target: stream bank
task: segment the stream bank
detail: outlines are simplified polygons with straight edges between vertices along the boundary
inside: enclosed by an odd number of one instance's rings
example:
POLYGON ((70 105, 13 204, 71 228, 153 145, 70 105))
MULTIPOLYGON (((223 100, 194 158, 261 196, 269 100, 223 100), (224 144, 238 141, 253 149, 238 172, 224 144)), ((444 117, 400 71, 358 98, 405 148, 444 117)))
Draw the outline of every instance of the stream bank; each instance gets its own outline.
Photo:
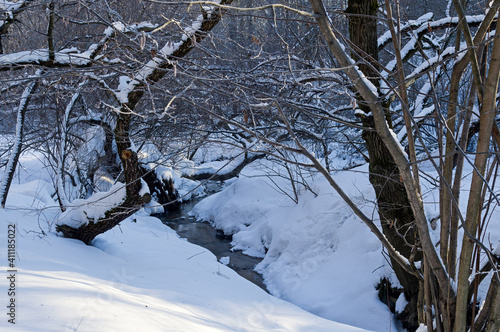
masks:
POLYGON ((179 236, 186 239, 191 243, 196 244, 207 249, 215 255, 219 261, 231 268, 240 275, 263 289, 267 292, 262 276, 253 269, 263 258, 254 257, 243 254, 241 251, 231 251, 231 242, 232 240, 230 236, 225 236, 221 231, 217 230, 208 222, 197 221, 195 217, 189 215, 189 213, 194 206, 205 197, 199 198, 194 198, 180 205, 180 211, 176 212, 167 213, 157 216, 163 223, 176 231, 179 236))

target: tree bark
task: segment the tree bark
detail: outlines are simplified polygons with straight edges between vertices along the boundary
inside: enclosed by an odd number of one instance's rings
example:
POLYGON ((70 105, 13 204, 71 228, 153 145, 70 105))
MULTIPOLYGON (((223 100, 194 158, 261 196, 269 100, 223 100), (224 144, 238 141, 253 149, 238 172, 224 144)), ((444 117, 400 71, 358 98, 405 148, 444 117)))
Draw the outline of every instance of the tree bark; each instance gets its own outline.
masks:
MULTIPOLYGON (((14 145, 10 154, 10 157, 6 167, 4 176, 0 185, 0 204, 2 208, 5 208, 6 201, 9 189, 12 182, 22 149, 22 147, 24 136, 24 125, 25 117, 31 95, 36 88, 37 82, 33 80, 24 91, 18 107, 16 127, 16 132, 14 145)), ((39 70, 36 74, 40 74, 39 70)))
MULTIPOLYGON (((138 73, 144 72, 148 73, 139 82, 132 80, 135 82, 127 93, 126 101, 123 101, 117 114, 116 126, 114 132, 117 149, 126 183, 126 199, 122 204, 106 212, 106 216, 95 223, 91 222, 77 229, 67 225, 57 225, 56 230, 62 232, 64 236, 79 239, 88 244, 98 235, 116 226, 122 221, 140 209, 144 202, 139 193, 141 189, 141 177, 144 175, 139 164, 137 153, 133 151, 130 139, 130 130, 133 112, 145 92, 145 85, 156 83, 166 75, 168 69, 174 68, 171 60, 186 56, 198 43, 202 41, 221 19, 225 9, 215 6, 209 16, 204 11, 203 20, 199 28, 190 36, 184 36, 178 48, 169 55, 160 58, 155 56, 154 60, 145 65, 138 73)), ((233 0, 221 0, 220 5, 230 4, 233 0)), ((135 77, 143 75, 139 74, 135 77)))
MULTIPOLYGON (((399 170, 392 156, 376 130, 372 115, 362 116, 364 130, 362 136, 365 141, 369 157, 369 179, 375 191, 380 219, 383 232, 395 249, 410 261, 421 260, 423 255, 417 252, 418 238, 414 224, 414 216, 404 186, 401 181, 399 170)), ((377 32, 377 15, 378 3, 374 0, 349 0, 346 12, 348 13, 350 39, 357 51, 353 53, 354 60, 359 61, 357 65, 361 71, 375 86, 379 86, 377 66, 378 57, 377 32)), ((393 268, 404 290, 409 306, 400 317, 406 327, 411 329, 418 327, 418 306, 419 280, 413 275, 408 273, 396 262, 391 258, 393 268)), ((370 107, 358 96, 360 108, 367 114, 371 112, 370 107)))
POLYGON ((361 72, 373 83, 377 86, 379 77, 377 60, 378 62, 377 24, 376 15, 377 17, 378 4, 378 0, 348 0, 348 6, 345 11, 348 15, 349 25, 349 35, 353 50, 351 54, 361 72))
MULTIPOLYGON (((465 229, 470 235, 475 236, 477 229, 478 222, 482 209, 482 195, 486 165, 489 154, 490 141, 496 114, 496 99, 498 88, 498 82, 500 75, 500 35, 496 35, 493 43, 490 64, 486 81, 484 85, 484 96, 482 106, 480 112, 480 128, 474 165, 476 170, 473 174, 466 214, 465 229)), ((465 233, 463 238, 460 259, 457 287, 457 298, 455 331, 458 332, 464 331, 467 325, 466 315, 468 304, 468 288, 474 244, 465 233)))
MULTIPOLYGON (((500 289, 499 291, 500 286, 495 277, 493 277, 491 283, 490 289, 488 293, 491 294, 492 300, 488 317, 486 323, 486 327, 485 332, 496 332, 500 331, 500 289)), ((479 329, 475 330, 479 332, 479 329)), ((498 273, 497 271, 493 273, 498 273)))
POLYGON ((188 179, 195 180, 206 180, 221 181, 225 181, 234 177, 237 177, 243 168, 254 161, 265 157, 265 154, 258 154, 248 157, 245 153, 245 159, 241 163, 228 173, 221 174, 215 173, 203 173, 187 176, 188 179))
MULTIPOLYGON (((404 186, 401 181, 399 170, 387 148, 376 131, 367 129, 363 133, 370 159, 369 166, 369 179, 375 191, 381 225, 384 234, 395 249, 411 262, 422 260, 422 254, 418 250, 418 238, 414 224, 414 216, 404 186)), ((412 329, 418 327, 418 309, 419 281, 415 276, 407 272, 391 258, 391 264, 404 290, 405 296, 409 303, 409 306, 400 317, 406 328, 412 329)), ((363 124, 369 124, 366 119, 363 124)))
POLYGON ((329 49, 335 57, 352 84, 372 111, 374 126, 382 142, 390 153, 399 171, 400 177, 400 182, 404 185, 407 197, 413 213, 414 223, 418 232, 418 238, 422 249, 429 264, 430 272, 434 276, 439 294, 445 294, 439 300, 447 302, 454 313, 455 290, 451 287, 449 276, 432 241, 418 184, 413 177, 408 160, 398 141, 394 137, 382 103, 375 89, 352 64, 351 60, 347 55, 344 48, 338 40, 330 25, 327 13, 321 0, 309 0, 322 34, 326 41, 329 49))

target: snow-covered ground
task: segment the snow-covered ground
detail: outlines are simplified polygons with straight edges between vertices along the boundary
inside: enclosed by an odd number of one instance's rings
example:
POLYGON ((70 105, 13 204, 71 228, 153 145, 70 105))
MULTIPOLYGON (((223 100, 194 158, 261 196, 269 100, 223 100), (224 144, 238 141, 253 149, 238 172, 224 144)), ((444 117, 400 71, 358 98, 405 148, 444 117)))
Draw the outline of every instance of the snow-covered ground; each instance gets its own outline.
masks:
MULTIPOLYGON (((233 234, 233 247, 249 254, 265 258, 255 269, 262 273, 269 291, 276 296, 289 301, 309 311, 327 319, 375 331, 395 331, 400 329, 386 305, 379 301, 375 287, 382 277, 388 278, 394 286, 399 284, 377 239, 353 213, 321 176, 309 181, 312 191, 300 190, 298 205, 282 193, 279 188, 291 191, 289 180, 277 177, 271 181, 268 176, 270 164, 256 162, 243 170, 240 178, 227 185, 224 191, 207 198, 194 207, 193 213, 201 219, 213 221, 216 227, 233 234)), ((368 167, 366 165, 347 171, 340 172, 334 175, 335 180, 354 200, 366 215, 377 220, 374 193, 368 179, 368 167)), ((427 173, 422 182, 427 218, 431 220, 439 216, 437 176, 430 162, 421 164, 421 170, 427 173)), ((500 214, 498 209, 490 209, 488 217, 488 227, 483 231, 482 238, 487 247, 500 250, 500 214)), ((465 167, 460 204, 462 211, 466 210, 472 167, 469 163, 465 167)), ((436 230, 430 232, 434 242, 438 247, 440 229, 438 220, 436 230)), ((483 301, 488 287, 486 282, 481 284, 478 299, 483 301)), ((401 294, 395 309, 404 309, 405 299, 401 294)), ((484 256, 481 265, 488 261, 484 256)), ((459 239, 463 234, 460 229, 459 239)))
MULTIPOLYGON (((269 178, 269 161, 255 162, 245 168, 239 178, 227 182, 222 191, 203 200, 192 211, 200 219, 209 220, 227 233, 233 234, 233 246, 251 255, 264 257, 258 267, 272 296, 238 275, 205 249, 179 238, 176 233, 142 210, 110 231, 97 237, 91 246, 57 236, 53 227, 60 218, 71 218, 71 213, 61 214, 51 195, 53 191, 52 181, 36 155, 25 154, 8 198, 6 209, 0 210, 0 263, 2 274, 0 281, 0 302, 5 311, 0 322, 0 330, 27 331, 328 331, 398 331, 398 326, 386 305, 379 301, 375 287, 383 276, 397 283, 376 239, 321 177, 307 179, 312 191, 298 187, 298 204, 283 193, 292 190, 289 181, 277 176, 269 178), (10 224, 16 224, 15 291, 15 326, 8 323, 9 280, 7 246, 10 224)), ((372 189, 368 182, 366 165, 334 175, 336 180, 354 199, 365 214, 377 218, 372 189)), ((498 246, 500 238, 499 214, 495 211, 485 236, 489 246, 498 246)), ((424 187, 428 219, 433 218, 437 212, 436 188, 428 182, 424 187)), ((468 183, 465 179, 462 205, 466 200, 468 183)), ((421 168, 432 176, 432 168, 421 168)))
POLYGON ((54 232, 54 224, 60 215, 51 196, 52 187, 48 176, 35 156, 26 155, 21 161, 22 168, 11 189, 6 209, 0 210, 0 229, 1 257, 0 299, 4 312, 0 321, 0 331, 138 331, 364 331, 360 329, 318 317, 290 303, 271 296, 217 261, 211 253, 180 238, 156 218, 149 216, 142 211, 125 221, 118 227, 98 237, 91 247, 78 241, 59 237, 54 232), (8 288, 12 288, 7 257, 8 228, 10 224, 16 224, 15 296, 8 296, 8 288), (11 297, 15 299, 15 325, 8 322, 7 307, 11 297))
MULTIPOLYGON (((216 227, 232 234, 234 247, 252 255, 265 257, 256 269, 263 274, 266 285, 272 294, 292 302, 313 313, 332 320, 376 331, 397 331, 393 316, 385 305, 379 301, 375 287, 382 277, 393 277, 382 253, 382 247, 375 237, 361 221, 357 218, 324 179, 311 180, 311 191, 300 190, 298 205, 276 188, 290 190, 289 180, 277 177, 271 182, 266 175, 269 165, 257 162, 244 169, 239 179, 226 186, 225 190, 201 201, 192 212, 201 219, 214 221, 216 227)), ((376 216, 372 200, 373 190, 368 181, 366 165, 351 172, 338 173, 336 180, 354 196, 366 214, 376 216)))

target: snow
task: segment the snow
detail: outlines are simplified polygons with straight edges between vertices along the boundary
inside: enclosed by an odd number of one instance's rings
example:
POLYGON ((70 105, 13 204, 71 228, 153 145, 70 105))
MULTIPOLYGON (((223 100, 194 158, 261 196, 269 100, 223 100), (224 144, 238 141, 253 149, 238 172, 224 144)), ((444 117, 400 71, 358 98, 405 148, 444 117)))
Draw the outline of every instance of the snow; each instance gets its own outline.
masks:
MULTIPOLYGON (((129 94, 139 85, 147 80, 153 73, 156 70, 163 64, 172 62, 171 57, 182 45, 195 35, 195 34, 202 26, 204 19, 203 15, 199 15, 190 26, 184 28, 184 32, 179 41, 177 42, 168 41, 159 51, 159 55, 148 61, 135 75, 135 79, 131 79, 127 76, 121 76, 120 79, 118 88, 115 95, 120 103, 126 104, 128 101, 129 94)), ((207 14, 209 19, 212 12, 208 10, 207 14)))
POLYGON ((106 192, 109 191, 114 183, 114 180, 110 173, 103 167, 101 166, 94 172, 93 181, 94 186, 94 190, 102 192, 106 192))
POLYGON ((230 257, 228 256, 224 256, 226 257, 221 257, 219 260, 220 263, 225 265, 229 265, 230 261, 230 257))
MULTIPOLYGON (((415 20, 411 20, 406 24, 401 27, 400 30, 404 31, 410 29, 408 28, 414 29, 431 20, 435 14, 430 12, 423 15, 415 20)), ((392 39, 392 35, 390 30, 387 30, 384 34, 379 37, 377 42, 379 46, 379 47, 385 44, 391 39, 392 39)))
POLYGON ((117 181, 110 189, 109 192, 97 192, 88 198, 86 199, 74 199, 67 207, 67 211, 62 214, 57 223, 60 224, 65 224, 77 228, 82 226, 88 224, 89 220, 95 222, 99 219, 105 217, 105 212, 109 210, 110 207, 117 206, 124 201, 126 193, 125 184, 117 181))
POLYGON ((419 328, 415 331, 418 332, 427 332, 428 330, 427 326, 423 324, 420 324, 419 328))
MULTIPOLYGON (((36 50, 24 51, 2 55, 0 55, 0 65, 2 66, 18 64, 30 63, 34 64, 49 61, 49 49, 38 49, 36 50)), ((55 53, 55 63, 81 66, 88 65, 90 62, 88 52, 80 53, 74 48, 64 49, 55 53)))
MULTIPOLYGON (((376 238, 352 213, 325 181, 318 179, 313 182, 313 190, 318 196, 308 191, 301 191, 298 205, 276 189, 275 185, 264 175, 265 167, 256 162, 244 169, 242 174, 222 191, 203 200, 194 207, 193 213, 201 219, 213 221, 216 227, 222 229, 227 234, 233 233, 233 248, 265 259, 255 269, 263 274, 266 285, 272 294, 296 304, 305 309, 326 318, 366 329, 377 331, 397 330, 394 324, 392 315, 384 304, 378 300, 375 286, 383 276, 393 278, 381 253, 382 249, 376 238)), ((341 185, 352 188, 351 193, 356 196, 365 213, 372 216, 374 207, 368 200, 373 195, 365 166, 354 173, 343 173, 335 178, 341 185)), ((287 180, 276 176, 273 181, 284 189, 289 185, 287 180)))
POLYGON ((231 172, 236 167, 244 160, 244 155, 240 155, 230 160, 218 160, 212 161, 199 165, 194 165, 191 167, 185 169, 186 174, 196 175, 201 174, 216 174, 223 175, 231 172))
POLYGON ((460 47, 460 51, 456 54, 455 53, 455 47, 448 47, 442 51, 439 55, 430 58, 425 61, 415 69, 413 71, 408 77, 407 79, 411 79, 418 76, 419 75, 425 70, 442 61, 448 56, 453 55, 455 54, 457 57, 464 54, 464 53, 467 48, 466 44, 462 43, 460 47))
MULTIPOLYGON (((421 113, 422 107, 424 106, 424 102, 427 97, 430 93, 432 89, 432 85, 431 82, 427 81, 420 90, 419 93, 415 99, 414 106, 415 107, 414 114, 418 114, 421 113)), ((421 116, 425 116, 427 114, 425 114, 421 116)))
MULTIPOLYGON (((206 250, 179 238, 176 233, 142 210, 113 229, 97 237, 90 247, 79 241, 58 237, 54 230, 54 221, 64 219, 51 196, 50 176, 46 173, 36 155, 24 155, 22 161, 26 171, 19 175, 19 182, 13 185, 5 209, 0 210, 0 239, 6 239, 8 224, 16 224, 16 240, 16 330, 25 331, 222 331, 367 331, 321 318, 268 294, 217 261, 216 257, 206 250), (34 175, 39 179, 30 181, 34 175)), ((1 250, 1 271, 7 271, 7 250, 1 250)), ((7 294, 8 278, 0 278, 0 293, 7 294)), ((0 321, 0 329, 13 328, 4 316, 0 321)))
MULTIPOLYGON (((424 31, 442 27, 451 23, 458 24, 460 18, 456 17, 447 17, 433 21, 431 21, 433 14, 431 13, 427 13, 414 21, 410 21, 400 29, 402 30, 411 29, 411 39, 405 44, 401 50, 401 58, 404 58, 418 46, 419 37, 424 31)), ((437 56, 431 57, 422 62, 411 74, 407 76, 407 80, 409 81, 421 75, 426 70, 436 64, 443 61, 447 57, 454 56, 456 61, 457 61, 464 56, 468 46, 464 43, 460 45, 459 51, 455 53, 455 47, 448 47, 441 51, 437 56)), ((397 67, 397 62, 395 58, 386 64, 385 67, 388 70, 383 73, 383 78, 387 79, 397 67)), ((387 43, 392 37, 390 31, 386 31, 378 40, 379 47, 387 43)), ((466 20, 470 23, 479 23, 483 21, 485 15, 472 15, 470 16, 466 16, 466 20)), ((381 90, 390 90, 386 83, 383 79, 381 90)))
MULTIPOLYGON (((26 1, 14 1, 16 2, 2 0, 1 2, 0 0, 0 10, 2 11, 2 15, 5 19, 10 20, 11 20, 15 17, 14 16, 13 12, 18 10, 24 5, 26 1)), ((5 24, 5 20, 0 20, 0 27, 1 27, 5 24)))
MULTIPOLYGON (((34 80, 24 90, 19 103, 17 112, 17 116, 15 134, 15 141, 13 146, 10 152, 9 160, 5 169, 4 175, 0 183, 0 198, 4 197, 5 193, 7 189, 8 181, 7 175, 14 169, 16 160, 16 156, 20 153, 23 141, 24 114, 26 111, 28 100, 29 97, 35 87, 36 83, 34 80)), ((35 75, 37 76, 41 73, 38 70, 35 75)))
MULTIPOLYGON (((399 283, 382 255, 380 244, 323 179, 319 178, 310 179, 310 185, 315 194, 301 189, 299 193, 299 204, 295 203, 276 188, 289 188, 288 180, 277 176, 270 182, 261 161, 253 163, 245 168, 239 178, 226 185, 224 190, 203 200, 194 207, 193 213, 201 219, 210 221, 227 234, 233 234, 233 248, 241 250, 250 255, 265 258, 255 269, 263 275, 266 286, 273 295, 294 303, 305 309, 322 317, 343 323, 375 331, 398 330, 393 317, 385 305, 378 300, 375 287, 382 277, 387 277, 395 286, 399 283)), ((368 180, 368 168, 366 165, 336 174, 335 179, 354 199, 366 215, 377 217, 376 209, 373 205, 374 195, 368 180)), ((439 215, 437 200, 439 194, 433 182, 423 180, 424 206, 429 220, 439 215)), ((498 254, 500 250, 500 227, 490 224, 487 236, 498 254)), ((465 169, 464 191, 461 195, 461 204, 466 206, 468 185, 473 166, 467 165, 465 169)), ((401 295, 396 304, 397 311, 402 312, 407 300, 401 295)), ((433 178, 438 178, 430 165, 423 163, 422 168, 433 178)), ((488 283, 483 283, 479 292, 479 298, 484 299, 488 283)), ((435 244, 439 239, 439 227, 430 232, 435 244)), ((498 212, 490 217, 495 220, 498 212)))
POLYGON ((435 106, 433 105, 428 107, 427 107, 421 110, 420 112, 416 113, 415 114, 415 118, 422 118, 427 116, 433 112, 434 112, 435 108, 435 106))
MULTIPOLYGON (((286 173, 267 161, 255 162, 245 168, 239 177, 226 182, 223 190, 201 201, 192 211, 198 218, 209 221, 225 233, 233 235, 233 249, 264 259, 255 269, 262 274, 271 296, 229 269, 230 257, 218 259, 205 249, 189 243, 149 214, 160 211, 154 201, 110 231, 97 237, 89 247, 76 240, 64 239, 55 232, 55 226, 62 223, 76 227, 103 217, 110 207, 118 205, 125 199, 125 184, 114 181, 103 167, 94 173, 98 191, 86 199, 74 199, 68 194, 67 211, 61 212, 54 198, 52 176, 39 161, 40 155, 24 153, 5 209, 0 210, 0 242, 7 238, 8 225, 15 224, 17 228, 16 268, 19 281, 16 302, 18 313, 16 328, 22 331, 298 331, 397 331, 398 327, 386 305, 379 301, 375 287, 382 277, 389 278, 394 285, 398 284, 377 240, 344 203, 325 180, 314 174, 305 176, 311 191, 297 184, 297 202, 282 193, 293 193, 286 173)), ((199 182, 186 179, 182 175, 226 174, 242 161, 241 150, 208 145, 198 150, 193 160, 165 161, 158 151, 147 145, 139 151, 140 159, 162 179, 172 179, 183 200, 203 195, 204 186, 199 182)), ((126 104, 130 92, 145 81, 151 73, 201 28, 203 18, 200 14, 176 42, 168 42, 134 77, 120 76, 117 91, 118 100, 126 104)), ((368 169, 367 165, 333 175, 365 214, 377 218, 374 192, 368 180, 368 169)), ((94 44, 81 54, 75 47, 56 52, 56 62, 86 65, 100 45, 94 44)), ((85 147, 89 163, 98 157, 93 152, 103 150, 103 128, 91 127, 84 133, 85 147)), ((48 60, 47 49, 0 56, 0 65, 28 62, 34 63, 48 60)), ((439 216, 437 190, 431 181, 423 180, 424 206, 428 220, 439 216)), ((440 54, 423 62, 409 77, 414 78, 456 51, 450 46, 440 54)), ((500 255, 500 226, 493 222, 485 235, 494 254, 500 255)), ((427 14, 408 24, 418 26, 414 33, 455 20, 450 18, 429 23, 432 14, 427 14)), ((103 34, 107 39, 116 31, 125 32, 154 25, 142 23, 134 27, 116 23, 103 34)), ((423 108, 423 97, 416 100, 416 117, 424 117, 434 110, 433 106, 423 108)), ((402 49, 403 56, 415 48, 417 38, 412 38, 402 49)), ((402 312, 407 302, 403 295, 396 301, 396 311, 402 312)), ((429 178, 438 178, 432 168, 424 162, 421 169, 429 172, 429 178)), ((467 188, 472 168, 467 164, 463 188, 467 188)), ((1 250, 1 271, 7 271, 5 250, 1 250)), ((1 277, 0 291, 5 297, 8 279, 1 277)), ((366 85, 377 95, 377 88, 360 73, 366 85)), ((438 244, 439 232, 430 230, 433 243, 438 244)), ((1 329, 12 327, 3 318, 0 322, 1 329)), ((268 103, 251 104, 255 108, 268 108, 268 103)), ((484 299, 485 287, 483 282, 478 299, 484 299)), ((148 192, 147 185, 142 181, 141 195, 148 192)), ((432 86, 428 84, 422 88, 422 97, 432 86)), ((489 219, 498 220, 498 212, 492 212, 489 219)), ((215 7, 203 5, 209 15, 215 7)), ((390 38, 386 34, 378 40, 383 43, 390 38)), ((468 201, 464 191, 460 204, 468 201)), ((0 1, 1 6, 15 3, 0 1)), ((64 138, 60 150, 65 151, 64 138)), ((469 18, 478 21, 482 16, 469 18)))
POLYGON ((498 255, 496 256, 500 256, 500 241, 498 241, 499 243, 493 252, 493 254, 498 255))
POLYGON ((5 11, 12 11, 18 9, 26 1, 14 1, 16 2, 2 0, 1 2, 0 0, 0 10, 5 11))
POLYGON ((407 160, 408 158, 407 152, 406 154, 404 147, 401 144, 399 138, 398 140, 398 135, 390 128, 389 127, 389 131, 394 140, 397 144, 399 148, 407 160))
MULTIPOLYGON (((69 65, 84 66, 89 65, 96 56, 96 51, 98 48, 99 44, 91 44, 88 49, 83 52, 81 52, 75 47, 66 48, 55 52, 55 63, 63 65, 69 65)), ((36 50, 23 51, 2 55, 0 55, 0 66, 4 66, 18 64, 35 64, 49 61, 49 49, 38 49, 36 50)), ((103 32, 104 36, 99 43, 102 45, 113 35, 114 31, 118 31, 123 33, 145 28, 153 28, 157 26, 148 22, 144 22, 137 24, 127 25, 127 26, 120 22, 115 22, 103 32)), ((106 60, 111 63, 121 60, 117 59, 112 60, 106 60)), ((15 9, 20 6, 22 2, 20 1, 15 9)), ((0 2, 0 8, 4 5, 0 2)), ((12 4, 9 6, 13 6, 16 4, 12 4)))
MULTIPOLYGON (((262 274, 271 296, 227 268, 229 257, 222 257, 219 261, 208 251, 179 238, 176 233, 148 214, 149 207, 128 218, 117 227, 97 237, 90 247, 76 240, 60 238, 54 230, 56 222, 70 224, 71 219, 80 220, 73 225, 79 226, 82 220, 97 218, 110 206, 119 204, 124 195, 124 184, 116 183, 106 192, 98 192, 86 200, 72 200, 72 208, 62 214, 52 196, 54 190, 50 176, 40 161, 41 155, 25 153, 8 198, 6 209, 0 210, 0 239, 7 239, 7 224, 17 224, 17 252, 16 261, 18 285, 16 328, 22 331, 137 331, 398 331, 398 327, 386 305, 379 301, 375 287, 381 278, 385 277, 397 284, 393 273, 381 252, 382 248, 373 234, 357 219, 323 178, 316 176, 306 177, 313 192, 297 186, 298 204, 285 195, 278 189, 291 190, 289 180, 279 176, 279 169, 275 165, 272 181, 269 177, 270 161, 254 162, 245 168, 240 177, 226 183, 224 190, 201 201, 194 210, 197 216, 211 221, 225 232, 233 234, 233 247, 264 259, 256 268, 262 274)), ((369 184, 367 165, 333 175, 335 179, 356 202, 365 214, 377 217, 373 190, 369 184)), ((161 165, 153 165, 162 178, 172 178, 179 189, 200 184, 180 177, 181 170, 161 165)), ((434 184, 423 181, 425 208, 429 218, 438 214, 434 184)), ((496 255, 500 252, 500 227, 493 222, 485 234, 496 255)), ((201 154, 198 159, 208 162, 219 155, 215 149, 201 154)), ((158 152, 150 147, 141 151, 142 157, 155 160, 158 152)), ((468 186, 472 165, 465 165, 464 189, 468 186)), ((5 294, 8 280, 3 277, 0 282, 0 293, 5 294)), ((0 258, 2 271, 7 271, 5 249, 0 258)), ((399 312, 404 308, 405 299, 401 296, 395 305, 399 312)), ((488 283, 482 283, 478 297, 483 300, 488 283)), ((176 167, 194 166, 192 162, 181 161, 176 167)), ((424 163, 422 167, 432 176, 432 168, 424 163)), ((465 191, 460 202, 466 204, 467 196, 465 191)), ((4 318, 0 328, 10 327, 4 318)), ((497 211, 490 218, 497 221, 497 211)))
POLYGON ((401 293, 398 298, 396 302, 395 309, 396 312, 401 313, 402 313, 404 309, 408 303, 408 302, 405 297, 404 293, 401 293))
MULTIPOLYGON (((58 172, 56 181, 57 185, 58 195, 62 205, 67 206, 69 205, 69 201, 66 195, 64 183, 65 175, 64 171, 65 169, 65 162, 67 155, 66 147, 68 131, 67 133, 68 124, 72 110, 76 101, 80 97, 79 88, 73 95, 69 103, 67 104, 62 122, 61 135, 59 151, 57 154, 57 166, 58 172)), ((85 83, 81 83, 80 87, 85 83)))
POLYGON ((188 179, 181 176, 182 172, 168 166, 155 164, 156 163, 151 163, 145 166, 150 169, 154 169, 159 179, 163 180, 167 180, 172 179, 174 186, 178 192, 180 201, 186 201, 190 199, 195 196, 203 196, 205 187, 201 184, 199 182, 188 179))
POLYGON ((0 56, 0 63, 3 65, 10 64, 14 64, 20 61, 29 62, 33 62, 40 61, 48 59, 48 49, 43 49, 41 50, 25 51, 3 55, 0 56))

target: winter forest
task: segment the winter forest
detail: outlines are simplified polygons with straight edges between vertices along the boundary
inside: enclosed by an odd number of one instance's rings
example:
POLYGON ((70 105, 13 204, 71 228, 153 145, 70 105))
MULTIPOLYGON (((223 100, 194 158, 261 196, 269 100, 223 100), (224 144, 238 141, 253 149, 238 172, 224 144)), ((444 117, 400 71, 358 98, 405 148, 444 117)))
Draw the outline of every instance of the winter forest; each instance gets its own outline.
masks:
POLYGON ((500 332, 500 138, 499 123, 500 36, 496 31, 500 0, 211 0, 171 1, 155 0, 0 0, 0 299, 2 331, 336 331, 500 332))

